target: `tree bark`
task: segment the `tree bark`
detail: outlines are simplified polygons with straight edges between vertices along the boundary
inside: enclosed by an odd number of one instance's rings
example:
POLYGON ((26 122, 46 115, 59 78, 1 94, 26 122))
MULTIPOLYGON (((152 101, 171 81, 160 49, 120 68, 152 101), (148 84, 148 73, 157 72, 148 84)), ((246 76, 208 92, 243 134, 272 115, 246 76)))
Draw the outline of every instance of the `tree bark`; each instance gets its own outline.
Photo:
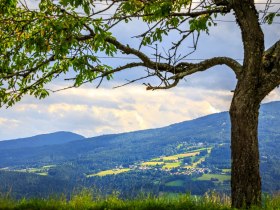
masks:
POLYGON ((230 109, 231 125, 231 148, 232 168, 231 185, 232 207, 238 208, 249 207, 252 205, 261 205, 261 181, 259 169, 259 159, 258 136, 258 121, 259 109, 261 100, 259 98, 257 89, 255 85, 249 86, 250 82, 240 82, 239 80, 232 101, 230 109))
POLYGON ((262 66, 262 61, 264 50, 264 36, 258 20, 258 13, 255 7, 253 0, 234 0, 236 1, 231 1, 233 10, 234 10, 236 19, 241 30, 242 38, 244 49, 244 58, 242 71, 239 77, 230 108, 231 126, 231 147, 232 169, 231 183, 232 201, 232 207, 239 208, 245 207, 248 208, 253 205, 261 206, 261 181, 259 169, 258 127, 258 117, 260 104, 264 96, 260 94, 260 90, 263 85, 262 76, 263 69, 262 66))

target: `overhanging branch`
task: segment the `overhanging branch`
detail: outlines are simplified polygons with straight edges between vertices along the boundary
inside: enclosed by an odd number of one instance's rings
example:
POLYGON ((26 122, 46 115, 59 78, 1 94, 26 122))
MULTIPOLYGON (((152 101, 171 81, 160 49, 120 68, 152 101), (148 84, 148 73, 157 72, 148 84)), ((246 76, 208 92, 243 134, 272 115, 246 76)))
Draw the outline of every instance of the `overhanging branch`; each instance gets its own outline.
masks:
POLYGON ((235 73, 237 77, 239 77, 241 73, 242 69, 242 65, 233 59, 228 57, 213 57, 215 58, 208 59, 196 64, 191 63, 183 62, 179 64, 175 67, 178 73, 171 77, 170 78, 170 79, 174 79, 178 78, 182 79, 184 77, 195 73, 200 71, 204 71, 214 66, 219 65, 226 65, 232 69, 235 73))
MULTIPOLYGON (((232 69, 235 73, 237 78, 240 77, 242 70, 242 65, 235 60, 231 58, 227 57, 216 57, 209 59, 203 61, 199 63, 194 63, 182 62, 175 66, 167 63, 157 62, 152 61, 149 57, 142 52, 121 43, 115 39, 111 37, 106 37, 105 39, 107 42, 112 44, 119 50, 123 53, 128 54, 134 55, 139 58, 143 62, 137 63, 131 63, 113 70, 105 73, 107 75, 111 74, 117 71, 120 71, 124 69, 139 66, 144 66, 156 72, 155 73, 154 76, 156 76, 161 80, 163 85, 157 86, 153 86, 149 84, 147 86, 147 90, 164 89, 172 88, 178 84, 179 80, 189 75, 196 73, 200 71, 204 71, 208 69, 217 65, 226 65, 232 69), (162 76, 163 73, 166 72, 173 74, 173 76, 167 77, 166 75, 162 76)), ((89 39, 94 37, 94 33, 93 35, 91 30, 91 35, 86 35, 77 39, 84 40, 89 39)))

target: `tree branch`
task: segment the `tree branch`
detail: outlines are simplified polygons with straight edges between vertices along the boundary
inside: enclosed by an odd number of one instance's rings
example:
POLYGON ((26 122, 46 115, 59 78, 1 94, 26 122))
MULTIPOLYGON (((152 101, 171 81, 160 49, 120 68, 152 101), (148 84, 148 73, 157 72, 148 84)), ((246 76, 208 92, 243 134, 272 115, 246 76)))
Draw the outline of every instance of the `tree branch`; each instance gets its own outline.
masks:
POLYGON ((214 66, 219 65, 226 65, 232 69, 235 73, 238 79, 242 71, 242 65, 233 59, 228 57, 213 57, 215 58, 208 59, 196 64, 188 63, 184 62, 180 63, 176 66, 175 65, 176 71, 176 72, 180 72, 174 75, 175 76, 170 77, 170 79, 174 79, 178 78, 181 79, 186 76, 193 74, 200 71, 204 71, 214 66))
POLYGON ((247 70, 243 72, 247 75, 255 75, 260 73, 261 61, 263 55, 264 49, 264 35, 262 30, 260 26, 259 20, 258 13, 254 4, 254 1, 250 0, 237 0, 233 1, 229 1, 235 13, 236 20, 241 30, 243 44, 244 52, 244 62, 243 67, 247 70))
MULTIPOLYGON (((170 65, 166 63, 160 63, 154 62, 146 55, 142 52, 133 48, 132 48, 128 45, 121 44, 121 43, 114 38, 110 37, 106 37, 105 40, 107 42, 114 45, 115 47, 123 53, 128 54, 134 55, 138 57, 139 59, 143 61, 144 65, 145 66, 152 69, 162 69, 168 71, 169 71, 174 68, 170 65)), ((93 31, 91 29, 90 30, 87 25, 87 30, 88 28, 90 32, 90 34, 75 38, 79 41, 85 41, 91 39, 93 39, 95 35, 93 31)))
POLYGON ((49 62, 55 61, 55 55, 50 56, 47 60, 43 61, 36 66, 32 68, 28 69, 26 69, 12 73, 9 73, 5 75, 4 76, 5 72, 3 69, 0 69, 1 71, 0 76, 1 74, 1 79, 9 79, 15 77, 25 77, 31 74, 32 73, 36 72, 38 69, 45 65, 51 63, 49 62))
MULTIPOLYGON (((204 10, 196 12, 191 11, 185 12, 174 12, 169 14, 168 17, 189 17, 193 18, 198 17, 204 15, 210 15, 216 13, 226 13, 230 12, 230 8, 228 7, 223 6, 221 7, 216 8, 209 10, 204 10)), ((156 14, 150 13, 152 14, 140 14, 124 15, 117 17, 119 16, 114 16, 104 20, 112 20, 117 19, 115 20, 133 18, 153 17, 156 14)))
POLYGON ((264 73, 263 80, 263 84, 261 90, 264 96, 265 96, 275 88, 280 85, 280 40, 278 40, 274 45, 267 50, 266 50, 264 54, 262 63, 263 65, 263 75, 264 73))
MULTIPOLYGON (((197 72, 206 70, 214 66, 219 65, 226 65, 232 69, 235 73, 237 78, 239 77, 242 71, 242 65, 233 59, 228 57, 215 57, 195 64, 191 63, 182 62, 175 66, 167 63, 160 63, 152 61, 151 59, 142 52, 133 48, 132 48, 127 45, 122 44, 115 39, 110 37, 106 37, 105 40, 109 43, 113 44, 117 49, 126 54, 132 54, 138 57, 143 63, 135 63, 132 65, 139 66, 144 66, 155 71, 154 77, 155 75, 163 82, 164 86, 153 86, 149 84, 147 86, 147 90, 164 89, 172 88, 178 84, 179 80, 186 76, 193 74, 197 72), (161 72, 168 72, 174 75, 166 79, 166 76, 161 76, 161 72), (169 81, 174 81, 170 83, 169 81)), ((123 66, 118 69, 113 70, 105 74, 108 75, 126 68, 130 68, 128 63, 127 66, 123 66)), ((94 37, 94 33, 83 37, 77 38, 80 40, 84 40, 89 39, 94 37)))
POLYGON ((165 86, 153 86, 149 84, 145 85, 147 86, 146 89, 147 90, 154 90, 165 89, 169 89, 174 87, 179 83, 180 79, 175 79, 173 83, 170 84, 166 84, 165 86))
MULTIPOLYGON (((98 70, 98 67, 92 67, 91 71, 101 72, 99 73, 102 73, 93 80, 101 79, 101 80, 97 86, 97 89, 100 86, 104 78, 108 76, 117 72, 119 72, 126 69, 142 66, 144 66, 146 65, 142 62, 132 62, 134 63, 129 63, 125 65, 121 66, 118 67, 109 71, 103 72, 100 70, 98 70)), ((75 88, 78 86, 72 85, 61 89, 53 90, 50 91, 52 92, 57 92, 68 89, 75 88)), ((84 81, 81 85, 91 82, 92 81, 86 80, 88 81, 84 81)), ((69 79, 64 79, 67 80, 74 80, 77 78, 67 78, 69 79)))
POLYGON ((230 12, 230 8, 228 7, 223 7, 225 6, 217 8, 210 10, 205 10, 197 12, 193 12, 177 13, 172 13, 171 12, 170 17, 189 17, 193 18, 203 15, 210 15, 216 13, 228 13, 230 12))

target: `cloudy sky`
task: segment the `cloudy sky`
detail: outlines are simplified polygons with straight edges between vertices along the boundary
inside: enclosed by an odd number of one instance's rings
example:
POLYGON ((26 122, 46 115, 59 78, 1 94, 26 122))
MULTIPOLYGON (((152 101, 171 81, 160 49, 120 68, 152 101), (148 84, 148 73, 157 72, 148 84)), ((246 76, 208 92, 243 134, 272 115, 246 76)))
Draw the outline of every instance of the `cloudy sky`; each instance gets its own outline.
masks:
MULTIPOLYGON (((113 87, 124 83, 125 79, 135 78, 143 73, 142 69, 124 71, 114 76, 114 80, 107 82, 97 90, 95 84, 89 84, 76 89, 71 89, 51 94, 47 99, 39 100, 27 96, 19 103, 8 109, 0 108, 0 140, 17 138, 58 131, 69 131, 81 134, 88 137, 104 134, 124 132, 143 129, 161 127, 174 123, 192 119, 209 114, 228 110, 230 105, 233 90, 236 83, 234 74, 226 67, 221 66, 209 70, 205 72, 190 76, 180 83, 178 87, 169 90, 153 91, 146 91, 141 82, 115 89, 113 87)), ((209 58, 215 56, 229 56, 233 58, 242 59, 243 55, 239 29, 234 22, 218 22, 218 26, 211 29, 209 35, 203 35, 200 40, 198 50, 189 58, 209 58)), ((134 24, 127 24, 115 29, 114 33, 122 42, 132 45, 136 43, 131 37, 140 33, 141 23, 135 21, 134 24)), ((280 38, 280 24, 274 24, 270 26, 263 26, 267 48, 280 38)), ((276 88, 263 102, 280 100, 280 90, 276 88)), ((120 59, 105 59, 108 64, 117 66, 126 61, 120 59)), ((55 88, 60 88, 61 82, 55 82, 51 85, 55 88)), ((167 37, 167 41, 172 41, 175 37, 167 37)), ((229 17, 223 17, 223 20, 233 20, 229 17)))

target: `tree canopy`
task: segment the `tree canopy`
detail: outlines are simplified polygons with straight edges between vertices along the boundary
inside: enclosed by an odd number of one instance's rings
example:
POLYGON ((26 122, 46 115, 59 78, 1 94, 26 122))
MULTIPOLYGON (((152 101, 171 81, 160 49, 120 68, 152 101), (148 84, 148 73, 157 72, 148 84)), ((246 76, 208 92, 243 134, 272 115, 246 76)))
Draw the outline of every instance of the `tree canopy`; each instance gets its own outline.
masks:
MULTIPOLYGON (((241 66, 237 61, 227 57, 219 57, 210 59, 198 64, 186 63, 181 61, 189 52, 182 55, 178 53, 178 48, 183 46, 185 40, 193 39, 195 49, 201 32, 208 33, 209 28, 216 25, 215 19, 220 15, 225 15, 231 12, 230 4, 226 1, 201 1, 181 0, 177 1, 163 0, 144 1, 138 0, 103 1, 83 0, 62 0, 58 1, 44 0, 38 2, 34 1, 1 0, 0 51, 1 60, 0 65, 1 72, 0 79, 0 88, 1 107, 5 104, 10 106, 21 99, 24 94, 30 94, 40 98, 46 97, 50 91, 46 89, 45 85, 57 77, 66 75, 71 69, 76 73, 67 80, 73 80, 73 87, 77 87, 85 83, 100 79, 111 79, 114 73, 122 70, 141 66, 147 68, 147 77, 157 77, 164 83, 160 85, 148 84, 147 89, 169 88, 178 84, 179 80, 190 74, 207 69, 215 65, 224 64, 232 68, 238 76, 241 66), (148 24, 149 28, 136 37, 142 39, 138 50, 118 41, 111 31, 122 22, 128 23, 136 18, 140 19, 148 24), (181 37, 173 42, 165 55, 155 54, 156 61, 141 51, 141 46, 150 46, 163 40, 165 36, 174 31, 181 37), (139 58, 139 62, 130 62, 125 65, 114 68, 101 62, 99 58, 100 53, 107 56, 114 56, 117 52, 133 55, 139 58)), ((264 11, 263 22, 272 23, 274 18, 280 14, 264 11)), ((266 6, 267 11, 269 8, 269 0, 266 6)))

